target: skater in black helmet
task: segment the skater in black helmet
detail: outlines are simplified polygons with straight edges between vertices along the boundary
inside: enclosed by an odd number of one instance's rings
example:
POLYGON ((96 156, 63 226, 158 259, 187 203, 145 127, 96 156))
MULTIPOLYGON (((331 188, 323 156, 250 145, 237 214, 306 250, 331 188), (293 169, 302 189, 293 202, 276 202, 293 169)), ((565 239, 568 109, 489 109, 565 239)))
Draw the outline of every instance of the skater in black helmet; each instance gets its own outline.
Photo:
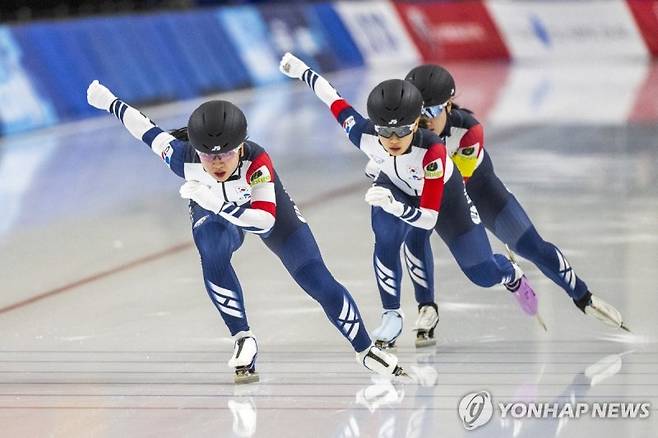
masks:
MULTIPOLYGON (((427 130, 418 128, 423 102, 420 92, 409 82, 401 80, 383 81, 372 90, 367 101, 368 119, 363 117, 341 97, 326 80, 293 55, 288 53, 281 59, 280 68, 285 75, 304 81, 328 107, 356 146, 378 165, 379 171, 372 186, 364 198, 371 206, 372 229, 375 235, 373 266, 383 306, 382 324, 372 332, 378 345, 392 347, 401 331, 403 314, 400 309, 400 285, 402 271, 399 254, 408 233, 415 229, 428 234, 435 230, 447 245, 465 275, 475 284, 486 288, 501 284, 514 294, 524 312, 530 315, 537 315, 537 299, 520 267, 502 255, 493 253, 477 212, 465 192, 461 175, 447 155, 446 147, 438 136, 427 130)), ((409 254, 405 249, 408 258, 414 263, 413 275, 424 281, 429 280, 425 265, 432 265, 431 256, 409 254)), ((428 332, 438 320, 436 305, 428 302, 421 305, 421 312, 433 310, 434 320, 428 332)))
MULTIPOLYGON (((93 81, 88 88, 87 99, 92 106, 113 113, 134 137, 146 143, 176 175, 186 180, 180 189, 181 197, 189 199, 193 238, 200 255, 204 282, 208 294, 235 340, 234 353, 228 365, 236 369, 236 383, 259 380, 255 370, 257 343, 248 323, 241 285, 231 264, 231 256, 242 245, 246 232, 259 235, 267 247, 274 252, 300 287, 321 305, 326 315, 356 351, 357 361, 370 370, 386 375, 401 375, 403 371, 397 364, 397 358, 373 345, 352 296, 330 273, 325 265, 310 228, 286 192, 269 156, 261 146, 247 139, 247 120, 240 109, 228 101, 210 101, 202 104, 191 114, 187 127, 169 133, 164 131, 137 110, 120 100, 98 81, 93 81)), ((258 270, 258 261, 249 268, 258 270)))
MULTIPOLYGON (((454 102, 456 87, 453 77, 445 68, 437 65, 422 65, 410 70, 405 79, 418 88, 423 98, 422 122, 433 132, 440 135, 447 147, 449 155, 462 174, 467 192, 477 209, 484 226, 515 252, 534 263, 545 275, 566 292, 580 311, 614 327, 625 328, 620 312, 610 304, 592 294, 585 282, 578 276, 560 249, 542 238, 517 199, 505 186, 495 173, 492 161, 485 147, 483 127, 470 110, 461 107, 454 102)), ((414 228, 407 236, 405 244, 412 253, 417 254, 421 262, 427 263, 432 260, 428 233, 414 228)), ((419 282, 411 275, 419 302, 434 302, 433 276, 428 276, 428 281, 419 282)), ((370 163, 369 168, 373 169, 376 163, 370 163)))

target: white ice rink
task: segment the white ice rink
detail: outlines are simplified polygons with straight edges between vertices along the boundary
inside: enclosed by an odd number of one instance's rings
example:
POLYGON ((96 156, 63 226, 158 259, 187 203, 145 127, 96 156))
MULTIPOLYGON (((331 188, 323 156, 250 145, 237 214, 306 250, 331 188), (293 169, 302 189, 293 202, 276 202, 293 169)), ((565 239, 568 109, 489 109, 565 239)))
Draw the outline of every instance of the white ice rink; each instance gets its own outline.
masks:
MULTIPOLYGON (((327 321, 321 309, 295 283, 257 237, 250 236, 232 260, 244 289, 248 318, 260 344, 258 384, 235 386, 227 361, 233 349, 228 332, 204 291, 198 257, 192 243, 186 203, 177 195, 181 181, 110 115, 0 141, 0 436, 5 437, 505 437, 658 437, 658 128, 655 119, 627 123, 645 76, 650 66, 620 67, 612 72, 586 68, 534 69, 528 66, 455 65, 459 103, 472 108, 485 124, 485 139, 499 176, 521 201, 543 237, 557 244, 592 290, 619 308, 633 334, 611 329, 581 314, 566 295, 528 262, 522 263, 540 298, 540 309, 549 332, 521 313, 503 288, 481 289, 469 283, 438 238, 433 241, 440 316, 437 348, 415 350, 411 330, 416 313, 410 281, 403 282, 403 307, 408 319, 397 350, 403 365, 423 377, 423 385, 394 384, 371 376, 355 362, 351 347, 327 321), (487 389, 496 401, 577 402, 651 402, 649 419, 502 419, 497 414, 481 430, 465 431, 456 409, 464 394, 487 389)), ((281 179, 311 225, 330 270, 352 292, 371 331, 379 320, 379 297, 371 268, 372 238, 364 193, 369 184, 362 171, 366 158, 350 144, 326 108, 302 83, 289 83, 224 95, 246 110, 251 138, 269 150, 281 179)), ((357 70, 330 76, 335 86, 361 111, 368 92, 379 80, 404 75, 405 65, 399 71, 375 74, 357 70)), ((144 109, 163 128, 181 127, 201 99, 144 109)), ((651 94, 645 101, 658 102, 655 85, 651 94)))

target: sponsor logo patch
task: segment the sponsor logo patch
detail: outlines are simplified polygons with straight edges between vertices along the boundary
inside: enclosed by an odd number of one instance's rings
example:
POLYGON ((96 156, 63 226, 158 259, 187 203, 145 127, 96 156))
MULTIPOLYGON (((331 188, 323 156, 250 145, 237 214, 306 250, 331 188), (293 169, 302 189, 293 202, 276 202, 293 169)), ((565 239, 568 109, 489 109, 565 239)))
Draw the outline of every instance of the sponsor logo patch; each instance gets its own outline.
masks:
POLYGON ((440 158, 433 161, 426 165, 424 169, 424 177, 427 179, 437 179, 443 177, 443 166, 440 158))
POLYGON ((165 149, 161 152, 161 157, 168 166, 170 166, 171 159, 173 155, 174 151, 173 147, 171 145, 167 145, 165 149))
POLYGON ((355 125, 356 124, 355 120, 353 116, 349 116, 343 123, 342 126, 348 135, 349 134, 351 130, 355 125))
POLYGON ((458 151, 464 156, 471 156, 474 154, 475 150, 475 146, 470 146, 472 147, 463 148, 458 151))
POLYGON ((263 165, 256 170, 251 176, 249 182, 251 186, 262 183, 271 182, 272 180, 270 173, 267 166, 263 165))

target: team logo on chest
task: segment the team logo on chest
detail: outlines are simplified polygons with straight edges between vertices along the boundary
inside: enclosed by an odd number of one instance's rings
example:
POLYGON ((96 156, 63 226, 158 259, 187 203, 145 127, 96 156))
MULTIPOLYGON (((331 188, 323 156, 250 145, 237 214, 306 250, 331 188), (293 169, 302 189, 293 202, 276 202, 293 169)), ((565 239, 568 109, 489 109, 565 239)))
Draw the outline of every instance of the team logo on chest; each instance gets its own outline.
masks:
POLYGON ((409 165, 407 169, 408 169, 408 173, 412 179, 419 181, 423 179, 423 175, 421 173, 419 168, 415 166, 409 165))
POLYGON ((249 186, 236 186, 235 189, 238 198, 238 202, 240 202, 248 200, 251 196, 251 190, 249 186))

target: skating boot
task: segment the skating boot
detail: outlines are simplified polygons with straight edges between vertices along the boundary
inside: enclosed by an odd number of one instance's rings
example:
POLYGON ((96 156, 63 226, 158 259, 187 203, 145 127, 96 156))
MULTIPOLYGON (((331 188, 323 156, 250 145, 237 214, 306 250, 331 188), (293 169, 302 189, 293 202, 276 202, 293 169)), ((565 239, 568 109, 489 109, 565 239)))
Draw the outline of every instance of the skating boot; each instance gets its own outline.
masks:
POLYGON ((535 316, 537 320, 544 330, 547 331, 546 325, 538 312, 538 299, 522 270, 516 261, 514 255, 510 249, 506 245, 510 261, 514 268, 515 273, 514 280, 504 285, 508 291, 514 294, 515 297, 522 310, 529 316, 535 316))
POLYGON ((229 367, 234 368, 236 373, 234 381, 237 384, 251 383, 260 381, 255 369, 255 363, 258 351, 257 343, 251 332, 246 332, 241 332, 235 335, 235 342, 233 356, 228 362, 229 367))
POLYGON ((394 348, 396 339, 398 338, 402 331, 403 323, 403 315, 402 311, 398 309, 388 310, 385 309, 382 313, 382 320, 380 326, 373 330, 372 334, 375 339, 375 345, 380 348, 385 349, 394 348))
POLYGON ((398 364, 398 357, 385 351, 374 345, 372 345, 360 353, 356 353, 356 361, 361 364, 371 371, 386 376, 403 376, 408 377, 406 373, 398 364))
POLYGON ((419 314, 415 324, 416 337, 415 346, 419 348, 436 345, 436 340, 434 336, 435 329, 439 321, 438 308, 435 303, 431 303, 420 306, 419 304, 419 314))
POLYGON ((618 310, 613 306, 600 298, 593 295, 588 291, 585 296, 578 300, 574 300, 575 305, 584 313, 597 319, 605 324, 613 327, 620 328, 629 332, 631 331, 624 325, 622 316, 618 310))

